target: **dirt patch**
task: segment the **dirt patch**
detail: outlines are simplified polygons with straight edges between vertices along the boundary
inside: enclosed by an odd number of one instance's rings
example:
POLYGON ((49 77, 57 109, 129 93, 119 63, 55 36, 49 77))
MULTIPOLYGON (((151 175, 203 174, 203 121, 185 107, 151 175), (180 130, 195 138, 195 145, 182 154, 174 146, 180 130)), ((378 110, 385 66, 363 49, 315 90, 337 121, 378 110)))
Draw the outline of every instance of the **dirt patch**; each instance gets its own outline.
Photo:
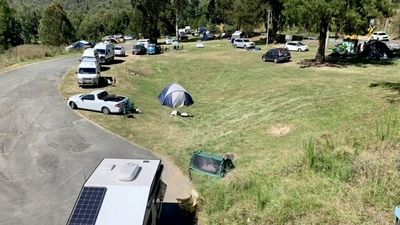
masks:
POLYGON ((278 137, 282 137, 287 135, 294 129, 294 125, 288 124, 278 124, 271 126, 271 128, 267 132, 273 136, 278 137))

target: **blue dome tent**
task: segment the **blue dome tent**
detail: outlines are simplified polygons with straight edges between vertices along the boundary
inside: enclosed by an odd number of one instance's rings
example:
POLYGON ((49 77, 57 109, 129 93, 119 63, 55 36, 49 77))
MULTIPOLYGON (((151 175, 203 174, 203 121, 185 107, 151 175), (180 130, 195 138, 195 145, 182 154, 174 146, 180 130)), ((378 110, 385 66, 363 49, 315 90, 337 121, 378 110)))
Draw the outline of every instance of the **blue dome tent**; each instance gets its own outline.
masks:
POLYGON ((158 97, 158 99, 162 105, 165 105, 172 108, 175 108, 183 106, 189 106, 193 104, 194 102, 192 97, 189 92, 186 91, 181 85, 174 83, 165 87, 158 97))

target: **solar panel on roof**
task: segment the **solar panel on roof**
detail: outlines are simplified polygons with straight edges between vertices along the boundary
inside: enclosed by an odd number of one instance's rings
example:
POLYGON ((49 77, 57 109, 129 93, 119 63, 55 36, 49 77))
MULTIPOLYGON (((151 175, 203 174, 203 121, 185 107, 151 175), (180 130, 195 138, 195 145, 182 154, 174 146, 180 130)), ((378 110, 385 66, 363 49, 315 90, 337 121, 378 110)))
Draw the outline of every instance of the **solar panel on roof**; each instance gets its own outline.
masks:
POLYGON ((107 189, 104 187, 84 187, 80 194, 80 195, 71 215, 67 225, 95 225, 97 217, 101 207, 107 189))

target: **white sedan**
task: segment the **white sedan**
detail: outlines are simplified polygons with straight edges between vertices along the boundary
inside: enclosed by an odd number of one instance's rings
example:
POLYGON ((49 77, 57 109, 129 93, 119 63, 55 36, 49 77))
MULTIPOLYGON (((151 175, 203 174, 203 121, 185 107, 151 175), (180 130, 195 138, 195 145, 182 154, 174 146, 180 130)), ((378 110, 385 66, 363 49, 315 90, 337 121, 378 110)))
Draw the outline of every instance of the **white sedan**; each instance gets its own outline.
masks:
POLYGON ((382 31, 377 31, 379 32, 374 32, 371 38, 373 40, 388 41, 389 41, 389 37, 387 33, 386 35, 386 33, 382 31))
POLYGON ((126 52, 125 54, 125 51, 124 47, 120 46, 115 46, 114 51, 115 55, 118 56, 125 56, 126 52))
POLYGON ((84 109, 103 112, 104 114, 117 113, 127 112, 127 111, 131 110, 132 106, 130 102, 128 97, 122 96, 111 95, 106 91, 102 90, 98 90, 85 94, 80 94, 69 97, 68 104, 72 109, 84 109))
POLYGON ((285 47, 290 51, 297 51, 302 52, 307 51, 309 50, 308 46, 302 43, 303 42, 295 41, 290 41, 285 44, 285 47))

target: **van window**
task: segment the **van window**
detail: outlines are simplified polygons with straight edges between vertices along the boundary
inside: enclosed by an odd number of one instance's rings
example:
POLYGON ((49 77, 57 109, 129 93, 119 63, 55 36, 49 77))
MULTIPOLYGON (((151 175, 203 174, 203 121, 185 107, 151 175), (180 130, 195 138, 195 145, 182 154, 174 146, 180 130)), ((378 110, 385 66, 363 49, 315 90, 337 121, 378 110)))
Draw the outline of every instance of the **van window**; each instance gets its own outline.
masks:
POLYGON ((98 53, 101 54, 105 54, 106 53, 105 49, 97 49, 98 53))
POLYGON ((79 74, 96 74, 96 68, 79 68, 79 74))

